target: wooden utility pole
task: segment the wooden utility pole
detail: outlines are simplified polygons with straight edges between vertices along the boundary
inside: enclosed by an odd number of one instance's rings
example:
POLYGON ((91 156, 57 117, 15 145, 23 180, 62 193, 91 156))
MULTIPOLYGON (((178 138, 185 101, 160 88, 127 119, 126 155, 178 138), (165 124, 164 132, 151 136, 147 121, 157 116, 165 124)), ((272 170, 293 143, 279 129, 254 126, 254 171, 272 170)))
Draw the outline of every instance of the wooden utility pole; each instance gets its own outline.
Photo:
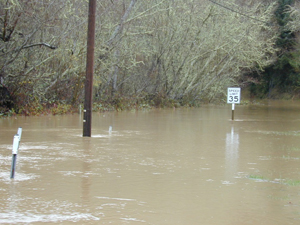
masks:
POLYGON ((92 111, 92 94, 93 84, 94 62, 94 56, 95 34, 95 24, 96 4, 96 0, 89 0, 89 6, 88 25, 87 46, 87 57, 86 70, 85 91, 84 113, 83 126, 83 137, 91 137, 91 133, 92 111))

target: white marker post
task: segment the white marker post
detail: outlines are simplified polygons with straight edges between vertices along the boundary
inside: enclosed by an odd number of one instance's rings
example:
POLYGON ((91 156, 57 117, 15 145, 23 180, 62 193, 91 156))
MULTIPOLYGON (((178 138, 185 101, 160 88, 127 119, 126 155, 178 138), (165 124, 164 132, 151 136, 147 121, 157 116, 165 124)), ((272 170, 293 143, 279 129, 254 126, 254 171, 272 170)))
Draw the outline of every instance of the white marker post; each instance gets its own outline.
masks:
POLYGON ((12 158, 11 173, 10 178, 13 179, 14 177, 16 165, 16 161, 19 147, 20 139, 21 141, 22 132, 22 128, 20 128, 22 127, 18 128, 18 132, 14 137, 13 141, 12 158))
POLYGON ((228 90, 227 98, 227 102, 228 104, 232 104, 232 120, 234 120, 234 116, 235 104, 240 104, 241 88, 229 87, 228 90))
POLYGON ((22 131, 22 127, 19 127, 18 130, 17 134, 19 135, 19 141, 21 141, 22 131))

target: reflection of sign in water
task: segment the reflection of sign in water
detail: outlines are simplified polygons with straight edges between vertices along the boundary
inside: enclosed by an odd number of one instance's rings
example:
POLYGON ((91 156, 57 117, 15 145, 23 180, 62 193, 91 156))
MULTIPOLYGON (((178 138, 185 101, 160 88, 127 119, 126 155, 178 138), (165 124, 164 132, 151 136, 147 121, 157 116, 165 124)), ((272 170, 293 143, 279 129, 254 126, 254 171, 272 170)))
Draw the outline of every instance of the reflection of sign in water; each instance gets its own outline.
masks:
POLYGON ((240 102, 241 88, 228 88, 227 101, 227 103, 232 104, 239 104, 240 102))
POLYGON ((234 177, 234 175, 237 171, 237 166, 239 154, 238 155, 239 147, 239 135, 238 133, 234 133, 234 129, 232 126, 231 131, 231 133, 227 133, 226 138, 226 171, 228 176, 232 178, 234 177))

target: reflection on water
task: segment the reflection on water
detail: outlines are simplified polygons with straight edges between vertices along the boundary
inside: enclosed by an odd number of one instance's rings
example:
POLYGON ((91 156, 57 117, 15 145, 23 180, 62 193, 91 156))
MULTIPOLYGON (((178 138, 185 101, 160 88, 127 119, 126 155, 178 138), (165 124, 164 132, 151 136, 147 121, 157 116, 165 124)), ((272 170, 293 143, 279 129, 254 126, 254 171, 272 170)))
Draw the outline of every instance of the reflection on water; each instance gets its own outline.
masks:
POLYGON ((47 223, 72 224, 76 222, 84 224, 189 224, 231 225, 236 224, 262 224, 267 225, 298 224, 300 219, 299 173, 300 157, 300 122, 299 113, 300 105, 295 103, 271 102, 267 105, 237 106, 235 112, 236 121, 231 121, 231 106, 207 106, 196 109, 161 110, 97 114, 93 114, 93 123, 92 138, 82 138, 82 118, 78 115, 9 118, 0 120, 0 224, 40 224, 47 223), (13 137, 19 126, 24 127, 18 157, 15 179, 10 179, 11 150, 13 137))
POLYGON ((239 134, 234 132, 234 128, 233 125, 231 128, 231 132, 226 134, 226 172, 228 173, 227 177, 230 178, 234 178, 234 176, 238 171, 237 172, 238 167, 239 149, 239 134))

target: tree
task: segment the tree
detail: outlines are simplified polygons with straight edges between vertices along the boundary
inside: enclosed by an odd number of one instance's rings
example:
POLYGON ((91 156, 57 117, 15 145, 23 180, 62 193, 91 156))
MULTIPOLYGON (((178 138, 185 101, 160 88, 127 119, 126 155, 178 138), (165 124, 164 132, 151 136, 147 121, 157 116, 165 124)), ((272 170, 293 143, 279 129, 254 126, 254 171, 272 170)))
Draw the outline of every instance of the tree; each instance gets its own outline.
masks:
POLYGON ((278 48, 277 57, 276 61, 272 64, 264 69, 264 71, 259 77, 262 81, 258 84, 253 86, 252 90, 258 94, 263 95, 268 95, 268 97, 275 97, 280 93, 287 93, 293 96, 295 92, 299 87, 300 83, 300 79, 299 74, 300 68, 299 57, 300 59, 299 42, 299 37, 297 33, 298 25, 299 22, 297 10, 297 5, 294 5, 294 0, 278 0, 278 5, 276 10, 274 14, 276 19, 276 23, 279 31, 279 34, 276 43, 276 47, 278 48))
MULTIPOLYGON (((165 96, 172 99, 181 99, 188 96, 192 99, 201 99, 209 93, 214 95, 223 91, 225 87, 233 83, 243 70, 250 70, 256 67, 262 68, 272 62, 275 50, 273 46, 275 39, 275 34, 270 26, 254 20, 248 20, 242 15, 228 11, 206 2, 192 1, 166 1, 160 4, 159 12, 147 20, 137 21, 140 25, 149 29, 143 32, 149 35, 141 35, 132 42, 139 43, 139 57, 142 61, 138 68, 145 71, 141 73, 131 72, 135 76, 134 88, 135 94, 144 91, 151 94, 165 96)), ((267 22, 271 19, 272 12, 274 5, 263 6, 255 4, 250 8, 249 12, 267 22)), ((231 7, 237 7, 233 3, 231 7)), ((125 37, 123 41, 131 37, 125 37)), ((131 28, 135 27, 133 22, 131 28)))
MULTIPOLYGON (((275 5, 270 3, 262 3, 255 1, 227 1, 225 7, 207 0, 181 0, 175 1, 159 0, 147 1, 125 0, 114 0, 112 1, 100 1, 97 5, 97 21, 96 25, 94 91, 97 101, 125 97, 165 98, 186 103, 196 100, 203 101, 211 100, 223 94, 228 86, 236 84, 243 73, 264 68, 274 61, 276 29, 271 26, 275 5)), ((0 42, 1 57, 0 59, 1 75, 4 85, 17 97, 19 107, 34 103, 49 104, 57 103, 76 104, 81 103, 85 69, 87 17, 87 2, 76 0, 17 1, 0 0, 0 25, 4 27, 0 42)))
POLYGON ((79 58, 85 57, 83 53, 84 45, 78 46, 78 42, 85 40, 79 31, 85 29, 86 24, 81 21, 84 14, 85 7, 82 3, 78 2, 76 4, 72 1, 56 1, 52 0, 38 1, 26 0, 28 1, 17 1, 1 0, 0 20, 3 30, 0 44, 1 54, 0 65, 2 82, 18 97, 18 104, 24 105, 36 100, 41 102, 59 98, 71 97, 62 95, 58 96, 62 91, 65 92, 65 88, 60 89, 57 85, 61 82, 65 85, 72 83, 77 76, 81 76, 80 64, 77 64, 79 58), (70 19, 71 22, 65 19, 70 19))

